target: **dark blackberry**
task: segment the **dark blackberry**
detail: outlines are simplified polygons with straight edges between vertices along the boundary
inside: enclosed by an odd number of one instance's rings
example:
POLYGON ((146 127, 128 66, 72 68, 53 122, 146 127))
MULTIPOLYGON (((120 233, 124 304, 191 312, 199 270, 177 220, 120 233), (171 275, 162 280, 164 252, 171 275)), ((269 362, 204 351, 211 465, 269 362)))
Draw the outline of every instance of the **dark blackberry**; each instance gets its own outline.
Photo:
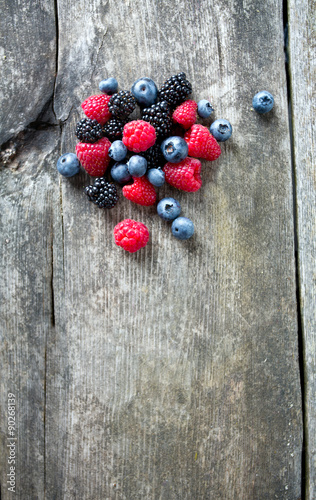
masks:
POLYGON ((162 101, 154 104, 147 108, 144 108, 142 112, 142 119, 148 122, 153 125, 156 131, 157 136, 161 137, 165 137, 170 136, 172 124, 171 114, 169 105, 166 101, 162 101))
POLYGON ((100 208, 113 208, 116 204, 118 200, 118 196, 116 186, 112 183, 107 181, 102 177, 95 179, 94 184, 89 186, 85 187, 84 191, 90 200, 100 208))
POLYGON ((190 83, 186 78, 186 74, 182 72, 173 76, 166 81, 161 88, 158 93, 158 100, 161 101, 165 100, 172 108, 183 102, 192 91, 192 87, 190 83))
POLYGON ((123 134, 123 129, 126 122, 117 118, 112 118, 104 125, 102 129, 103 131, 103 135, 105 136, 112 142, 116 140, 121 139, 123 134))
POLYGON ((142 153, 137 153, 141 156, 145 157, 147 161, 147 170, 151 169, 152 168, 161 168, 165 165, 166 161, 162 153, 161 149, 161 145, 156 143, 156 144, 144 152, 142 153))
POLYGON ((109 109, 113 116, 119 118, 123 120, 127 118, 134 110, 136 106, 136 101, 134 97, 131 92, 122 90, 112 96, 110 100, 108 105, 109 109))
POLYGON ((103 137, 102 127, 97 120, 92 120, 88 118, 85 118, 80 120, 77 124, 75 133, 79 141, 86 143, 96 143, 99 139, 103 137))

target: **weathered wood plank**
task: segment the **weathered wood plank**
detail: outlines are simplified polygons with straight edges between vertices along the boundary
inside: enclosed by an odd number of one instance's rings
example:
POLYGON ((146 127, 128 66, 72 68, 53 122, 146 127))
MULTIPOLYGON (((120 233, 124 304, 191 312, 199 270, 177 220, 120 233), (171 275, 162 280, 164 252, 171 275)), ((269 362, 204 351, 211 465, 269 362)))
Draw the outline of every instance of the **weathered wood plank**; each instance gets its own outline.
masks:
POLYGON ((315 378, 316 370, 316 319, 315 315, 316 293, 316 272, 315 268, 316 256, 316 186, 315 165, 316 161, 315 152, 316 147, 315 134, 316 94, 315 90, 316 72, 315 15, 316 15, 315 2, 306 0, 298 3, 289 1, 289 45, 292 107, 293 123, 294 156, 296 183, 296 207, 298 244, 299 280, 304 357, 304 387, 306 459, 306 499, 313 500, 316 496, 316 382, 315 378))
POLYGON ((30 123, 34 122, 49 104, 53 96, 56 65, 56 30, 54 2, 49 0, 35 0, 31 2, 22 2, 18 0, 0 0, 0 72, 1 76, 0 93, 1 124, 0 133, 0 145, 12 138, 27 127, 30 123))
MULTIPOLYGON (((13 375, 17 387, 35 380, 36 406, 29 394, 20 391, 23 413, 19 415, 19 480, 17 498, 147 499, 240 498, 246 499, 300 498, 301 415, 297 345, 291 170, 284 63, 281 2, 248 2, 165 2, 72 2, 58 0, 59 58, 54 107, 57 118, 66 122, 62 130, 61 152, 74 150, 75 140, 73 132, 81 100, 97 90, 98 81, 105 76, 116 75, 122 88, 129 88, 137 77, 148 74, 161 84, 164 78, 183 69, 194 85, 194 98, 211 97, 218 115, 228 118, 235 128, 232 140, 223 146, 223 155, 213 166, 203 165, 204 187, 194 196, 164 187, 159 195, 172 194, 182 203, 183 213, 194 220, 197 232, 193 240, 184 244, 171 238, 170 227, 157 218, 154 208, 144 209, 122 200, 115 210, 103 214, 83 198, 82 187, 89 179, 83 174, 76 180, 59 179, 55 169, 57 130, 53 127, 46 132, 51 139, 39 154, 47 162, 37 175, 29 175, 31 162, 27 154, 18 170, 0 172, 8 186, 2 213, 17 241, 4 256, 1 290, 9 293, 14 286, 19 292, 2 316, 7 319, 10 312, 28 321, 28 340, 21 347, 16 326, 6 322, 6 335, 19 360, 4 372, 3 388, 6 392, 13 375), (151 231, 151 243, 137 255, 127 255, 113 244, 112 232, 115 223, 128 216, 145 222, 151 231), (251 95, 265 87, 275 95, 276 111, 262 118, 251 112, 251 95), (16 203, 23 218, 12 217, 10 184, 16 180, 37 194, 32 205, 32 225, 23 217, 25 204, 33 202, 25 187, 16 203), (29 290, 15 273, 15 265, 21 266, 31 283, 35 265, 38 291, 30 308, 38 313, 33 318, 23 306, 29 290), (29 443, 33 432, 29 422, 31 407, 37 431, 36 446, 29 443), (35 240, 19 250, 29 230, 35 240), (39 303, 46 304, 40 314, 39 303)), ((39 153, 42 136, 29 144, 31 152, 39 153)), ((2 470, 1 498, 9 498, 2 470)))
MULTIPOLYGON (((124 89, 142 74, 151 76, 159 82, 174 72, 183 69, 194 83, 195 98, 211 96, 219 116, 229 117, 234 126, 234 139, 223 147, 223 156, 212 169, 204 165, 204 189, 192 196, 166 188, 161 194, 172 193, 182 202, 183 212, 196 222, 196 239, 185 245, 173 240, 168 226, 157 220, 154 209, 143 209, 122 201, 117 209, 104 215, 83 201, 70 184, 62 181, 64 229, 65 303, 66 335, 68 339, 69 380, 68 399, 56 403, 67 435, 63 441, 65 461, 58 464, 58 472, 65 478, 61 488, 50 477, 51 493, 88 498, 300 498, 301 427, 297 348, 290 155, 283 50, 282 4, 253 2, 246 5, 239 2, 196 2, 190 6, 176 1, 145 4, 139 2, 109 3, 90 2, 88 18, 85 5, 59 2, 60 44, 60 67, 55 104, 56 114, 62 119, 88 95, 96 91, 99 79, 114 73, 124 89), (113 246, 112 229, 126 215, 144 221, 151 230, 151 244, 136 256, 125 255, 113 246), (276 96, 276 110, 268 117, 258 117, 250 110, 252 95, 263 86, 276 96), (71 61, 76 71, 75 79, 66 61, 71 61)), ((63 151, 75 147, 70 131, 78 116, 74 114, 63 143, 63 151)), ((49 439, 56 442, 57 430, 52 423, 49 439)), ((52 371, 58 362, 54 356, 48 356, 52 371)))

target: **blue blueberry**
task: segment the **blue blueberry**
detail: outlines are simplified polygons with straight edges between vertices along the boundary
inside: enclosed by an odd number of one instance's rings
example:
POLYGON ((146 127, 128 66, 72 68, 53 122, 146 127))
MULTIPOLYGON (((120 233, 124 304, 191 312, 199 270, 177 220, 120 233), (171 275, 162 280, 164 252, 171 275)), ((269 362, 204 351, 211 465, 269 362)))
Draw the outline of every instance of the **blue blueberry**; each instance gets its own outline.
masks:
POLYGON ((175 237, 181 240, 185 240, 191 238, 194 233, 194 225, 192 221, 188 218, 184 217, 177 217, 173 222, 171 227, 172 233, 175 237))
POLYGON ((173 136, 166 139, 162 142, 161 149, 164 156, 167 161, 172 163, 176 163, 180 162, 187 157, 188 153, 188 146, 185 140, 178 136, 173 136))
POLYGON ((180 215, 181 209, 180 203, 176 200, 172 198, 168 197, 170 198, 165 198, 159 201, 159 202, 157 206, 157 212, 160 217, 166 220, 170 221, 175 219, 180 215))
POLYGON ((132 178, 128 170, 127 165, 126 163, 122 162, 117 162, 112 166, 111 171, 111 175, 114 181, 115 181, 121 184, 124 184, 130 181, 132 178))
POLYGON ((214 109, 209 101, 205 99, 203 99, 198 102, 198 106, 197 111, 200 117, 204 118, 208 118, 212 113, 214 110, 214 109))
POLYGON ((274 105, 274 99, 272 95, 268 92, 264 90, 257 93, 253 98, 252 105, 255 111, 261 114, 267 113, 267 112, 271 111, 274 105))
POLYGON ((109 156, 114 160, 118 162, 122 160, 126 157, 127 151, 127 149, 124 143, 120 140, 115 140, 112 144, 108 152, 109 156))
POLYGON ((103 80, 99 83, 99 87, 100 91, 109 95, 111 95, 118 92, 118 83, 116 79, 112 77, 109 78, 104 80, 103 80))
POLYGON ((227 140, 231 137, 232 133, 232 127, 229 121, 225 119, 217 119, 211 124, 210 129, 211 134, 214 136, 217 141, 222 142, 226 141, 227 140))
POLYGON ((141 177, 146 174, 147 168, 147 160, 143 157, 138 155, 134 155, 129 159, 128 164, 128 170, 130 174, 134 177, 141 177))
POLYGON ((147 77, 142 77, 135 81, 131 89, 131 91, 139 105, 144 107, 148 107, 152 105, 156 101, 158 90, 156 85, 153 80, 147 77))
POLYGON ((79 161, 77 157, 74 153, 67 153, 60 156, 60 157, 57 162, 57 169, 59 173, 65 177, 71 177, 79 173, 80 169, 80 165, 79 161))
POLYGON ((157 187, 161 187, 164 184, 165 180, 165 175, 162 169, 158 168, 152 168, 148 170, 147 174, 147 178, 151 184, 152 184, 157 187))

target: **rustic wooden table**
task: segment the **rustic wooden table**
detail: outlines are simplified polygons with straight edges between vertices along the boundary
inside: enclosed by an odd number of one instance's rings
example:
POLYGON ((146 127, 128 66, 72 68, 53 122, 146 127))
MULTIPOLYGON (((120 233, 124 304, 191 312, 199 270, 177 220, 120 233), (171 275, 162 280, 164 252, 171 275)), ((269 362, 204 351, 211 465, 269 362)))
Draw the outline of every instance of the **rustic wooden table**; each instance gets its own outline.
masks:
POLYGON ((316 498, 316 366, 315 299, 316 295, 315 150, 315 1, 273 0, 165 1, 115 0, 1 0, 1 174, 2 265, 0 279, 1 301, 1 499, 112 499, 247 500, 316 498), (74 126, 83 115, 79 103, 98 90, 99 80, 114 75, 125 90, 140 76, 150 76, 159 84, 178 71, 185 71, 194 88, 193 99, 212 98, 217 116, 231 120, 234 135, 222 148, 222 157, 211 165, 203 163, 203 188, 193 195, 167 187, 159 189, 159 197, 169 194, 180 200, 184 214, 195 221, 196 235, 186 243, 175 240, 152 208, 142 208, 124 199, 110 212, 100 211, 85 199, 81 188, 90 181, 85 172, 69 180, 58 175, 56 161, 60 154, 75 149, 74 126), (113 225, 128 216, 146 223, 151 233, 150 245, 134 255, 127 254, 113 244, 113 225), (275 109, 261 117, 251 109, 252 96, 264 88, 275 96, 275 109), (289 23, 288 65, 285 61, 284 26, 289 23), (8 401, 17 425, 8 426, 8 401))

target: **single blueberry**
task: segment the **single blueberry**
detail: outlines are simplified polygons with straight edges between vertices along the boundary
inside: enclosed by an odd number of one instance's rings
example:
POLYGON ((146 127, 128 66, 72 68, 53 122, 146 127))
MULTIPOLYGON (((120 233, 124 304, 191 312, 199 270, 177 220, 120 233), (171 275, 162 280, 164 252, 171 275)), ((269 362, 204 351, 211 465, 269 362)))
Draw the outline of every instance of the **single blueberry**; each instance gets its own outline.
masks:
POLYGON ((116 79, 112 77, 109 78, 104 80, 103 80, 99 83, 99 87, 100 91, 109 95, 111 95, 118 92, 118 83, 116 79))
POLYGON ((57 162, 57 169, 59 173, 65 177, 71 177, 79 173, 80 169, 80 165, 79 161, 77 157, 74 153, 66 153, 59 157, 59 158, 57 162))
POLYGON ((152 168, 148 170, 147 174, 147 178, 151 184, 152 184, 157 187, 161 187, 164 184, 165 180, 165 175, 162 169, 158 168, 152 168))
POLYGON ((173 222, 171 227, 172 233, 176 238, 183 240, 189 239, 194 233, 194 225, 192 221, 188 218, 184 217, 177 217, 173 222))
POLYGON ((147 77, 142 77, 135 81, 131 88, 131 92, 134 96, 139 105, 143 107, 148 107, 152 105, 156 100, 158 92, 157 86, 153 80, 147 77))
POLYGON ((267 112, 271 111, 274 105, 274 99, 272 95, 269 92, 264 90, 257 93, 253 98, 252 105, 255 111, 261 114, 267 113, 267 112))
POLYGON ((214 109, 209 101, 205 99, 203 99, 198 102, 198 106, 197 111, 200 117, 204 118, 208 118, 212 113, 214 110, 214 109))
POLYGON ((178 163, 187 157, 188 153, 188 146, 185 140, 178 136, 173 136, 164 140, 161 145, 161 149, 164 156, 167 161, 173 163, 178 163))
POLYGON ((128 170, 127 165, 126 163, 122 162, 117 162, 112 166, 111 171, 111 175, 114 181, 115 181, 121 184, 124 184, 130 181, 132 177, 131 176, 128 170))
POLYGON ((172 198, 168 197, 170 198, 165 198, 159 201, 159 202, 157 206, 157 212, 160 217, 166 220, 170 221, 175 219, 180 215, 181 209, 180 203, 176 200, 172 198))
POLYGON ((146 174, 147 166, 147 161, 144 157, 137 155, 133 155, 129 160, 127 166, 128 164, 128 170, 130 174, 134 177, 141 177, 146 174))
POLYGON ((126 157, 127 151, 127 149, 124 143, 120 140, 115 140, 112 144, 108 152, 109 156, 114 160, 118 162, 122 160, 126 157))
POLYGON ((211 134, 214 136, 217 141, 222 142, 226 141, 227 140, 231 137, 232 133, 232 127, 229 121, 225 119, 217 119, 211 124, 210 129, 211 134))

